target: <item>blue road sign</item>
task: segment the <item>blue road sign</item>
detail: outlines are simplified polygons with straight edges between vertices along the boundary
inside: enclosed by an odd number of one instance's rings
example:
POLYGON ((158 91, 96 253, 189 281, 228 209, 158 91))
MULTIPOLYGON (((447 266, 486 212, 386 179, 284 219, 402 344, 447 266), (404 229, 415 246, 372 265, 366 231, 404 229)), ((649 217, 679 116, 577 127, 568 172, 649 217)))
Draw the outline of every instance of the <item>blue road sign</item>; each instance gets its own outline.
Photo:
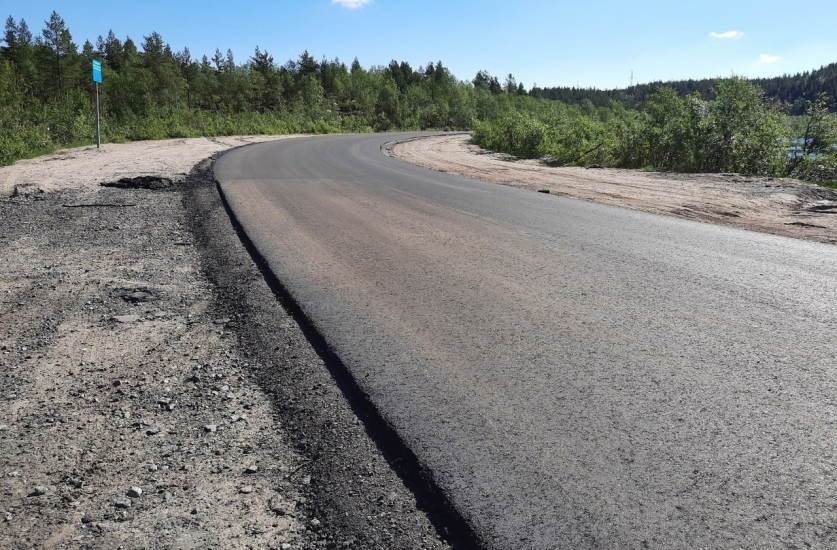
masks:
POLYGON ((102 66, 101 61, 97 60, 92 60, 92 71, 93 81, 97 83, 102 83, 102 66))

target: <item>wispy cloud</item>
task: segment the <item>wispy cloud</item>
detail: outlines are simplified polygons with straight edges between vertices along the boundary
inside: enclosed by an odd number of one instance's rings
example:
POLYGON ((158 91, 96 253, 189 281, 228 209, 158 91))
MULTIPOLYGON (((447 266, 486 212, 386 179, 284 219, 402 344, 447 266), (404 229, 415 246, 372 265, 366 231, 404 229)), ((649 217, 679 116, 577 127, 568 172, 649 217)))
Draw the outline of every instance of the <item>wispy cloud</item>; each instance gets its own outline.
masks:
POLYGON ((739 38, 744 35, 742 32, 735 30, 720 33, 716 32, 711 32, 708 36, 719 39, 730 39, 739 38))
POLYGON ((759 59, 759 63, 763 63, 763 64, 776 62, 777 61, 781 59, 781 58, 782 57, 765 54, 760 54, 759 59))
POLYGON ((336 4, 344 7, 348 9, 358 9, 373 2, 370 0, 332 0, 332 4, 336 4))

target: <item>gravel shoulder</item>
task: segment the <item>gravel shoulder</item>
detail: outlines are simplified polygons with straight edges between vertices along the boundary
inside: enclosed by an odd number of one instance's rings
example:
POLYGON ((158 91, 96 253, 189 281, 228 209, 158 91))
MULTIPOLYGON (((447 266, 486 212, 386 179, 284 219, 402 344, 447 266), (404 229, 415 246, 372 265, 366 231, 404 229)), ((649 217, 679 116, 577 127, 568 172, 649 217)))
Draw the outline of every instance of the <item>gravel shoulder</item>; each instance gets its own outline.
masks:
POLYGON ((305 324, 268 282, 232 226, 211 174, 212 160, 198 161, 251 138, 208 144, 186 140, 108 146, 105 153, 86 149, 0 168, 0 188, 15 196, 0 199, 0 423, 0 548, 441 548, 460 547, 442 509, 421 489, 421 472, 408 472, 410 464, 353 390, 305 324), (167 177, 176 183, 163 190, 103 188, 98 183, 143 175, 167 177), (93 174, 89 167, 105 158, 105 169, 93 174))
POLYGON ((615 169, 590 169, 575 167, 550 167, 536 160, 524 160, 486 151, 471 143, 469 135, 458 134, 432 137, 394 144, 389 153, 397 158, 423 167, 484 181, 588 200, 605 204, 825 243, 837 243, 837 191, 794 180, 744 176, 737 174, 682 174, 615 169))

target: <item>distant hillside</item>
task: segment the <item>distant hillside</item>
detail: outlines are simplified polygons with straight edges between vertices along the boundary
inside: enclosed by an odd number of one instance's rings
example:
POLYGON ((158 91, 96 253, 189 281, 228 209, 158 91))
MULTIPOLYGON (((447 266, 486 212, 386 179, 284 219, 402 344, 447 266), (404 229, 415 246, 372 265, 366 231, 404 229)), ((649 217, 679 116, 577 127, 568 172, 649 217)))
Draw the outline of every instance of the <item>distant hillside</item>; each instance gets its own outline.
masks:
MULTIPOLYGON (((561 87, 555 88, 533 88, 529 95, 575 104, 588 100, 596 106, 607 106, 612 99, 621 103, 627 108, 641 107, 648 96, 660 87, 674 88, 681 97, 696 91, 709 100, 713 97, 712 88, 719 79, 688 80, 665 82, 653 82, 622 89, 604 90, 561 87)), ((818 93, 823 92, 830 96, 829 109, 833 112, 837 112, 837 63, 833 63, 813 71, 779 77, 751 80, 763 89, 768 97, 774 97, 789 105, 789 114, 797 115, 804 114, 806 102, 814 99, 818 93)))

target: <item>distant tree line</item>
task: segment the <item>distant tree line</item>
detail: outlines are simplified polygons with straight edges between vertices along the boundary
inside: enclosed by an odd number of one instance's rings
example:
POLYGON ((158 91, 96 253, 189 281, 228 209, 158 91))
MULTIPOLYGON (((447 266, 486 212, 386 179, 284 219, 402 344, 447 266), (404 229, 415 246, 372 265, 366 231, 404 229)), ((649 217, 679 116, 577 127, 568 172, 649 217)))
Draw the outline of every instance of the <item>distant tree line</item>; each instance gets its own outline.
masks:
POLYGON ((216 50, 213 56, 193 57, 188 48, 176 52, 154 31, 137 43, 129 37, 121 41, 112 31, 91 43, 88 39, 79 49, 63 19, 54 11, 40 33, 36 35, 24 20, 6 19, 0 54, 0 165, 60 145, 89 142, 93 134, 93 124, 91 60, 102 60, 104 81, 100 90, 104 140, 115 141, 244 133, 339 132, 385 131, 399 129, 472 129, 477 120, 488 120, 529 100, 526 89, 510 75, 503 83, 483 71, 471 82, 458 81, 439 60, 414 69, 409 63, 393 61, 388 65, 365 68, 356 59, 348 65, 338 59, 315 59, 307 52, 281 65, 266 51, 258 47, 248 59, 238 63, 231 51, 216 50))
MULTIPOLYGON (((603 90, 592 88, 560 87, 546 88, 533 88, 529 93, 535 97, 544 98, 570 104, 580 104, 586 100, 596 107, 604 107, 615 100, 627 108, 642 108, 648 99, 660 88, 674 89, 681 98, 697 92, 705 100, 715 100, 714 90, 719 82, 727 79, 715 78, 709 79, 672 81, 666 82, 658 81, 619 89, 603 90)), ((760 87, 767 98, 773 98, 785 104, 787 114, 798 116, 804 115, 809 104, 817 99, 820 94, 826 94, 829 98, 825 106, 832 112, 837 112, 837 63, 832 63, 819 69, 796 74, 770 78, 750 79, 750 82, 760 87)))

